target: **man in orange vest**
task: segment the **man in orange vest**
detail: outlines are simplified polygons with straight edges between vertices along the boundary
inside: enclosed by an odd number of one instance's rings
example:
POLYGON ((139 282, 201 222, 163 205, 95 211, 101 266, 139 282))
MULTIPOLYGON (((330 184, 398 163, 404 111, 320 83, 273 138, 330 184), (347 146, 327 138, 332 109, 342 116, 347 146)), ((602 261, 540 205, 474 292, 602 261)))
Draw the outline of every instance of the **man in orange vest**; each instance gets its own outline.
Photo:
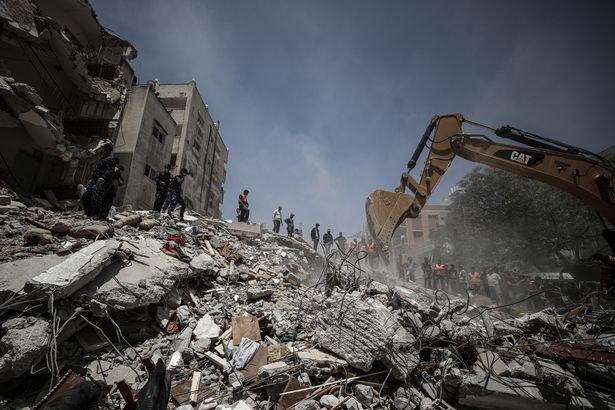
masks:
POLYGON ((473 267, 472 268, 468 274, 467 280, 470 289, 477 293, 479 293, 481 289, 481 276, 479 272, 473 267))
POLYGON ((434 282, 434 289, 438 289, 445 290, 445 282, 446 268, 445 264, 444 264, 440 262, 436 263, 433 270, 434 282))

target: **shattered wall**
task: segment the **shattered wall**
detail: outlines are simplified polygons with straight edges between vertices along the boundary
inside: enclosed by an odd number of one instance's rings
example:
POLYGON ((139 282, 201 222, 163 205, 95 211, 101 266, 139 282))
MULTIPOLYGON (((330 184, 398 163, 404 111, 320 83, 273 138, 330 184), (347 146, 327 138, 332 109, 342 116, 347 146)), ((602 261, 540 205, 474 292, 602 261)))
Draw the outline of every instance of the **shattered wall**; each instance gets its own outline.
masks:
POLYGON ((68 0, 9 1, 0 3, 0 99, 0 151, 3 157, 0 163, 0 176, 21 191, 31 193, 38 189, 65 185, 72 186, 88 177, 92 162, 86 149, 99 138, 112 138, 123 106, 127 90, 135 75, 126 60, 136 57, 136 50, 126 41, 106 31, 98 21, 88 1, 68 0), (98 66, 105 67, 105 71, 92 69, 98 66))

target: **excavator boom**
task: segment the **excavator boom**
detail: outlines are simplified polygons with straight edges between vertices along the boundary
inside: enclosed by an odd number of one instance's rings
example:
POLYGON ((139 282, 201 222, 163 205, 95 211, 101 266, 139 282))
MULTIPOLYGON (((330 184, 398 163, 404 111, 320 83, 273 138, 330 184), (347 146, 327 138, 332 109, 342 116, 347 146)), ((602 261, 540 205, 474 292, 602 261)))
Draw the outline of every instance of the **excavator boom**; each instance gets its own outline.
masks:
POLYGON ((496 142, 484 135, 463 133, 462 124, 466 122, 479 126, 483 125, 465 119, 460 113, 433 117, 408 164, 408 171, 414 168, 424 148, 431 143, 420 179, 416 181, 407 171, 402 174, 399 186, 392 192, 378 190, 371 193, 366 200, 367 225, 372 237, 381 250, 387 251, 394 231, 405 219, 417 217, 456 156, 540 181, 564 190, 592 207, 610 223, 615 224, 615 168, 606 160, 588 151, 507 126, 492 130, 501 137, 520 142, 525 146, 509 145, 496 142), (405 194, 406 188, 414 195, 405 194))

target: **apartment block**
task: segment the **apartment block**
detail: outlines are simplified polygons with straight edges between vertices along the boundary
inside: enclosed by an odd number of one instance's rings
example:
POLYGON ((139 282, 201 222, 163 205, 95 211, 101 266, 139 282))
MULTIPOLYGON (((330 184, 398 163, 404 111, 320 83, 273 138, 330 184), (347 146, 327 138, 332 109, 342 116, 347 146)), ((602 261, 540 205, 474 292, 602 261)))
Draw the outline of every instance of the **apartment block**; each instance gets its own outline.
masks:
POLYGON ((185 167, 189 173, 184 182, 184 198, 188 208, 203 215, 220 218, 222 213, 220 209, 224 196, 224 189, 223 185, 226 179, 226 167, 229 152, 220 134, 220 123, 213 120, 208 108, 201 95, 194 80, 187 83, 175 84, 161 84, 155 82, 154 87, 160 100, 177 124, 173 135, 174 139, 170 162, 176 166, 176 172, 185 167))
POLYGON ((177 124, 155 93, 153 83, 132 87, 127 100, 114 149, 114 156, 118 158, 125 169, 123 173, 125 184, 119 188, 115 201, 115 205, 131 205, 135 209, 149 209, 153 207, 156 189, 155 178, 156 173, 169 163, 171 158, 175 132, 177 124))
POLYGON ((404 257, 410 256, 416 260, 426 256, 430 256, 434 247, 430 237, 433 230, 444 224, 448 211, 448 206, 445 204, 429 204, 424 206, 417 218, 408 218, 398 227, 394 233, 391 243, 392 252, 396 255, 404 257))

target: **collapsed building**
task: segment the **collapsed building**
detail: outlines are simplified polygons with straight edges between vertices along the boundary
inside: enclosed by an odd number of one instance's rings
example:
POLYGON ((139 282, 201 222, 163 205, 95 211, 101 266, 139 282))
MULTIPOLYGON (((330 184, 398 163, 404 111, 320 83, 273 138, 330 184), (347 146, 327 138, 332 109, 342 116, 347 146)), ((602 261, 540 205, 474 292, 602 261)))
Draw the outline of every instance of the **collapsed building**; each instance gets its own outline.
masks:
POLYGON ((92 405, 112 409, 420 409, 613 409, 612 383, 615 361, 613 312, 605 309, 598 295, 561 308, 530 312, 514 304, 500 308, 487 299, 457 298, 407 282, 401 282, 365 262, 362 255, 333 254, 325 259, 302 240, 261 231, 262 227, 188 215, 185 223, 143 211, 116 212, 109 222, 93 221, 79 214, 23 206, 15 194, 0 196, 9 203, 0 215, 0 281, 0 407, 46 409, 80 398, 78 409, 92 405))
POLYGON ((219 132, 220 123, 214 121, 193 80, 184 84, 161 84, 154 80, 140 86, 129 61, 137 57, 137 51, 131 44, 102 26, 90 4, 79 0, 24 0, 0 2, 0 150, 0 179, 20 193, 32 195, 42 205, 74 205, 77 198, 77 185, 87 182, 96 161, 91 149, 103 138, 115 142, 115 154, 123 166, 126 185, 120 188, 114 204, 150 209, 154 199, 156 173, 169 163, 176 166, 176 171, 185 167, 190 171, 184 185, 187 206, 203 215, 221 217, 228 150, 219 132))
POLYGON ((2 135, 0 139, 0 177, 22 192, 42 194, 47 188, 55 188, 54 193, 61 199, 63 189, 74 195, 75 186, 89 177, 94 161, 87 149, 102 138, 114 139, 128 90, 136 78, 128 61, 136 57, 137 51, 129 42, 112 33, 101 25, 88 2, 73 0, 48 1, 44 0, 26 0, 22 1, 3 1, 0 5, 0 128, 2 135))

